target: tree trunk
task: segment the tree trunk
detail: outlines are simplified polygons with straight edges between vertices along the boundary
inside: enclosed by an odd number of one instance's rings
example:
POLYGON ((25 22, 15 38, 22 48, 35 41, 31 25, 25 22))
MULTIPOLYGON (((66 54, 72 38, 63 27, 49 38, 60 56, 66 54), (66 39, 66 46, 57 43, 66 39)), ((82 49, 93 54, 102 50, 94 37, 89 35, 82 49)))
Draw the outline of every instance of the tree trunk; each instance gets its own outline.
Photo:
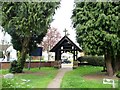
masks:
POLYGON ((117 71, 115 72, 120 71, 120 53, 119 50, 116 56, 116 64, 115 69, 117 71))
POLYGON ((107 70, 107 74, 110 76, 113 76, 113 72, 112 63, 111 55, 109 51, 107 50, 106 49, 105 56, 105 61, 107 70))
POLYGON ((111 52, 111 58, 112 62, 113 74, 117 73, 116 72, 116 59, 114 49, 112 47, 111 52))
POLYGON ((19 69, 18 67, 19 70, 18 70, 20 74, 22 72, 25 64, 26 59, 26 55, 28 51, 28 47, 30 39, 31 38, 25 38, 23 42, 22 49, 20 53, 20 57, 18 61, 18 65, 19 69))

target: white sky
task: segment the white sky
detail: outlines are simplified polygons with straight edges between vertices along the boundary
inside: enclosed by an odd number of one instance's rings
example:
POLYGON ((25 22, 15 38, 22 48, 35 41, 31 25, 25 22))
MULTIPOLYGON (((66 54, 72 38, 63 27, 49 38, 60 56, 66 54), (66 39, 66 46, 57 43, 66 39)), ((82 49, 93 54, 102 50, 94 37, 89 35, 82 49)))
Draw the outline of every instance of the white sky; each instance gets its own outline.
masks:
POLYGON ((11 39, 11 36, 10 35, 6 33, 4 37, 4 35, 2 31, 3 28, 0 26, 0 44, 2 44, 2 40, 4 40, 4 44, 6 44, 10 43, 11 39))
MULTIPOLYGON (((68 0, 61 0, 61 5, 60 6, 56 11, 55 15, 54 16, 54 20, 51 24, 51 26, 57 28, 59 32, 60 32, 63 37, 65 34, 63 31, 65 30, 65 27, 67 29, 69 34, 71 35, 67 36, 74 42, 76 42, 75 35, 75 31, 72 27, 72 22, 70 18, 71 18, 72 14, 73 7, 74 1, 75 0, 69 0, 69 3, 68 0)), ((11 40, 9 35, 8 34, 4 37, 2 32, 1 31, 0 29, 0 43, 1 45, 1 40, 3 40, 3 39, 8 42, 10 42, 10 40, 11 40)))
POLYGON ((72 27, 72 22, 70 18, 71 18, 72 14, 73 7, 74 1, 75 0, 68 0, 70 1, 66 0, 61 0, 61 4, 60 8, 58 8, 55 15, 54 14, 54 18, 55 20, 51 23, 51 27, 52 26, 58 29, 58 30, 61 34, 63 36, 66 34, 63 32, 65 29, 66 28, 67 29, 69 34, 71 35, 67 36, 73 41, 75 42, 76 41, 75 36, 75 31, 72 27))

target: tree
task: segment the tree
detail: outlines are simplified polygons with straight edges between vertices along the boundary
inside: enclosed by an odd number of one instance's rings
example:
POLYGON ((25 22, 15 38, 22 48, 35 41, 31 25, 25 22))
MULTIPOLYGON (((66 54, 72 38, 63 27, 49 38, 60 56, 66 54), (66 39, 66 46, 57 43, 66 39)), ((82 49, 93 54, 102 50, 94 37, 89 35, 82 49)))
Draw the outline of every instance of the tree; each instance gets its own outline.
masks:
POLYGON ((52 27, 53 28, 49 28, 47 33, 42 42, 43 50, 49 52, 50 48, 51 50, 54 45, 55 47, 55 43, 56 45, 57 43, 60 39, 61 38, 61 34, 58 32, 56 28, 52 27))
POLYGON ((18 59, 18 63, 16 72, 20 72, 20 74, 23 70, 26 58, 26 54, 30 52, 36 47, 36 43, 40 43, 47 32, 48 27, 49 29, 49 24, 51 23, 53 15, 54 15, 55 11, 55 9, 57 9, 59 5, 59 2, 38 2, 40 3, 34 2, 4 2, 2 7, 3 17, 4 15, 2 25, 3 26, 5 31, 9 33, 11 35, 12 39, 13 46, 15 49, 20 51, 20 58, 18 59))
POLYGON ((118 41, 120 40, 118 33, 120 30, 119 30, 117 25, 115 24, 117 23, 119 18, 118 14, 120 14, 119 8, 120 6, 119 2, 86 2, 82 2, 80 3, 75 3, 75 8, 73 11, 72 19, 73 23, 73 27, 76 28, 77 40, 78 42, 85 51, 87 54, 91 54, 93 55, 97 54, 100 55, 104 55, 105 57, 105 61, 107 69, 108 75, 111 76, 116 72, 114 69, 116 66, 116 57, 117 53, 120 49, 118 46, 120 45, 118 41))
POLYGON ((2 5, 0 1, 0 24, 1 26, 2 18, 2 9, 1 11, 2 5))
MULTIPOLYGON (((118 16, 119 16, 118 22, 116 23, 118 27, 118 29, 117 27, 118 31, 117 35, 119 38, 117 48, 118 46, 118 49, 116 55, 116 65, 115 69, 116 73, 119 69, 120 72, 120 12, 118 16)), ((120 11, 120 6, 119 9, 120 11)))
POLYGON ((51 47, 54 47, 56 43, 57 45, 57 43, 60 39, 61 38, 61 34, 58 32, 56 28, 52 27, 48 29, 48 31, 41 44, 42 44, 44 52, 45 51, 47 51, 48 55, 48 61, 49 59, 50 54, 49 56, 49 50, 53 48, 51 47))

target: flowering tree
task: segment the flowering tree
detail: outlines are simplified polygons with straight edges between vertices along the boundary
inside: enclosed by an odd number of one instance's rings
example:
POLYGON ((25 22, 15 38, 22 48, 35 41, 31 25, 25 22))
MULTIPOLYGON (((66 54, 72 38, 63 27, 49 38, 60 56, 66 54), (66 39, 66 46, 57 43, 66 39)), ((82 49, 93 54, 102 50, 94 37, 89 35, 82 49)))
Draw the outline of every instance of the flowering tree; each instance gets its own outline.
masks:
POLYGON ((55 43, 56 45, 57 43, 61 38, 61 35, 57 30, 56 28, 52 27, 50 28, 49 28, 47 33, 45 37, 44 37, 42 42, 43 50, 49 52, 49 51, 53 46, 54 48, 55 43))
POLYGON ((50 28, 49 28, 47 33, 45 37, 43 39, 42 43, 43 51, 47 51, 48 57, 48 61, 50 59, 50 55, 49 50, 53 48, 51 47, 54 47, 56 43, 57 45, 57 43, 60 39, 61 38, 61 34, 58 32, 56 28, 52 27, 50 28))

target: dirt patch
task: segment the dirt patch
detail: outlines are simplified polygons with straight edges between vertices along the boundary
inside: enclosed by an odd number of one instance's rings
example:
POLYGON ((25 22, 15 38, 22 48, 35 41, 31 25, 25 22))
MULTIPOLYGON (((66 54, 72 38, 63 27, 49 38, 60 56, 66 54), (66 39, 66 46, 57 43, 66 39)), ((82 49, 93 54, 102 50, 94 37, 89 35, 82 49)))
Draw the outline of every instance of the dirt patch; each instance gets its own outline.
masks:
POLYGON ((99 72, 97 73, 84 75, 83 77, 88 80, 99 79, 107 78, 110 79, 118 79, 118 78, 114 76, 112 77, 108 76, 107 74, 102 72, 99 72))
POLYGON ((28 74, 41 76, 47 75, 47 73, 43 72, 36 72, 26 71, 22 73, 17 73, 14 75, 21 75, 28 74))
MULTIPOLYGON (((22 73, 15 73, 15 75, 23 75, 28 74, 40 76, 45 76, 49 73, 45 72, 36 72, 26 71, 22 73)), ((3 75, 0 75, 0 78, 3 78, 3 75)))

